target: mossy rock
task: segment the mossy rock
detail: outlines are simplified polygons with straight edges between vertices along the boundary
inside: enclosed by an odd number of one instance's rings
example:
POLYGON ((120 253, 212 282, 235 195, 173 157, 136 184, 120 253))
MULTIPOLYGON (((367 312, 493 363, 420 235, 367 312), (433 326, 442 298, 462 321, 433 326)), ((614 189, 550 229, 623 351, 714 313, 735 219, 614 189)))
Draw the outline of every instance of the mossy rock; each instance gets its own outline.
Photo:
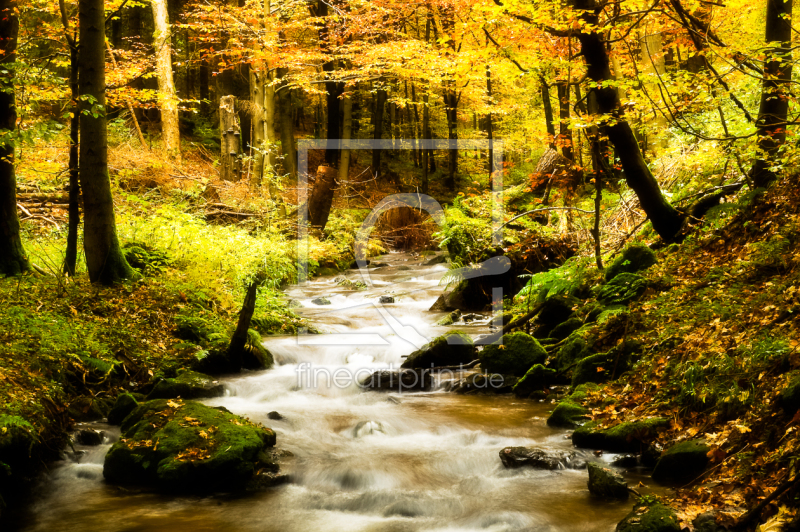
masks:
POLYGON ((672 446, 660 457, 652 474, 653 479, 659 481, 679 481, 692 480, 701 474, 707 466, 709 461, 708 454, 710 447, 702 440, 688 440, 672 446))
POLYGON ((368 288, 367 284, 362 281, 358 280, 351 280, 346 278, 342 278, 337 281, 337 286, 353 290, 363 290, 368 288))
POLYGON ((598 300, 605 305, 624 305, 641 296, 647 288, 648 283, 647 279, 639 275, 631 273, 621 273, 609 281, 598 290, 598 300))
POLYGON ((570 400, 563 400, 557 404, 555 408, 547 419, 547 424, 550 426, 568 428, 574 428, 579 426, 588 419, 589 411, 582 406, 570 400))
POLYGON ((640 349, 641 343, 629 341, 621 345, 613 348, 607 352, 589 356, 579 361, 573 371, 572 382, 573 387, 586 383, 600 383, 605 382, 612 378, 617 378, 631 367, 632 358, 640 349))
POLYGON ((494 373, 509 374, 517 376, 524 376, 530 368, 537 364, 544 364, 548 354, 535 338, 523 332, 516 332, 504 336, 502 345, 489 344, 485 347, 479 356, 482 369, 487 372, 494 373))
POLYGON ((123 393, 118 396, 114 405, 108 414, 108 423, 112 425, 120 425, 123 421, 139 404, 138 400, 131 394, 127 393, 123 393))
POLYGON ((166 252, 141 243, 130 243, 123 246, 122 250, 125 258, 129 265, 141 273, 155 273, 163 271, 174 262, 166 252))
POLYGON ((607 429, 598 430, 596 422, 589 422, 578 428, 572 434, 572 443, 579 447, 596 449, 619 453, 639 452, 643 446, 655 437, 659 428, 664 428, 668 426, 669 420, 662 418, 651 418, 643 420, 622 423, 607 429))
POLYGON ((581 360, 593 354, 586 340, 581 335, 573 334, 559 349, 556 355, 554 365, 557 369, 563 371, 576 361, 581 360))
POLYGON ((618 316, 623 316, 628 314, 628 309, 626 305, 611 305, 603 310, 597 317, 595 321, 597 325, 602 326, 606 325, 608 322, 618 316))
POLYGON ((778 398, 779 400, 779 404, 787 413, 792 414, 796 412, 800 407, 800 376, 796 376, 780 393, 778 398))
POLYGON ((436 326, 447 326, 451 325, 457 321, 461 314, 461 311, 456 310, 446 315, 436 322, 436 326))
POLYGON ((581 319, 577 317, 572 317, 557 326, 550 331, 550 337, 562 340, 568 337, 574 332, 582 327, 583 323, 581 319))
POLYGON ((537 322, 548 325, 555 326, 562 323, 571 317, 574 312, 574 308, 580 305, 580 300, 574 297, 563 295, 555 295, 549 297, 544 301, 542 309, 537 317, 537 322))
POLYGON ((635 273, 646 269, 656 264, 657 260, 655 253, 647 246, 642 244, 631 244, 606 268, 605 275, 606 282, 610 280, 622 273, 635 273))
POLYGON ((524 376, 517 381, 513 388, 514 394, 525 398, 533 392, 542 390, 553 383, 556 375, 556 370, 544 367, 542 364, 535 364, 526 372, 524 376))
POLYGON ((616 526, 616 532, 680 532, 681 530, 677 516, 674 510, 662 504, 656 500, 640 500, 634 507, 632 511, 616 526))
POLYGON ((69 404, 68 413, 73 420, 82 422, 85 421, 95 421, 105 418, 113 405, 111 400, 86 396, 82 396, 75 399, 69 404))
POLYGON ((276 437, 272 430, 253 424, 244 418, 232 414, 223 408, 213 408, 191 401, 159 399, 140 404, 123 422, 121 440, 114 444, 106 456, 104 466, 104 476, 109 482, 124 484, 145 484, 169 491, 186 492, 211 492, 243 489, 262 464, 273 464, 267 453, 268 448, 275 445, 276 437))
POLYGON ((433 340, 407 357, 401 366, 402 368, 417 369, 446 366, 455 366, 472 362, 476 357, 476 349, 471 338, 463 332, 457 331, 451 331, 433 340))
POLYGON ((158 382, 148 396, 148 400, 155 399, 168 399, 180 397, 186 399, 190 399, 214 397, 221 397, 224 393, 224 386, 210 376, 200 373, 188 370, 184 370, 178 374, 176 378, 163 379, 158 382))
POLYGON ((588 489, 593 496, 604 498, 625 500, 629 496, 627 484, 623 478, 617 473, 598 464, 589 462, 587 466, 589 476, 588 483, 588 489))
POLYGON ((12 472, 20 472, 26 470, 32 465, 31 458, 34 447, 38 440, 38 436, 34 426, 20 416, 0 415, 0 462, 6 466, 0 471, 0 475, 9 476, 12 472))
POLYGON ((583 403, 587 398, 587 393, 599 390, 601 388, 595 383, 585 383, 575 387, 572 392, 567 399, 576 403, 583 403))

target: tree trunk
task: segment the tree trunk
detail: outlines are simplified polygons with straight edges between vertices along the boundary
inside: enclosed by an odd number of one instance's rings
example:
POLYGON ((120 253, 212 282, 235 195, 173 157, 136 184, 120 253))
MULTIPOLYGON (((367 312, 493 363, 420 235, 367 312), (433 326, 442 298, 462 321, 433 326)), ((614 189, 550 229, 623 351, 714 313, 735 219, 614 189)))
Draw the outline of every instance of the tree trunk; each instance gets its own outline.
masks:
POLYGON ((572 132, 570 126, 570 88, 568 80, 557 83, 557 91, 559 103, 559 132, 557 145, 561 147, 562 155, 568 160, 573 161, 574 156, 573 151, 573 145, 572 132))
POLYGON ((334 188, 336 183, 337 170, 329 166, 320 166, 317 171, 315 185, 309 201, 309 224, 323 232, 327 222, 335 192, 334 188))
MULTIPOLYGON (((351 89, 344 92, 343 105, 343 116, 342 139, 345 142, 350 140, 352 136, 352 116, 354 89, 351 89)), ((341 149, 341 159, 339 165, 339 180, 343 185, 348 179, 351 154, 351 150, 347 149, 341 149)))
MULTIPOLYGON (((620 108, 620 103, 617 90, 613 87, 601 85, 612 79, 608 54, 606 44, 600 34, 595 31, 583 31, 578 36, 581 47, 581 52, 586 62, 588 78, 599 85, 591 90, 596 92, 599 113, 611 116, 614 121, 612 125, 604 124, 601 129, 601 133, 606 135, 614 147, 621 161, 627 183, 637 195, 641 206, 649 218, 655 231, 665 240, 671 240, 682 228, 683 216, 664 197, 656 180, 645 163, 636 139, 620 108)), ((597 28, 599 9, 596 0, 575 0, 575 8, 583 11, 581 17, 586 24, 585 28, 597 28)))
POLYGON ((221 178, 226 181, 239 181, 241 178, 241 160, 240 156, 241 142, 241 133, 237 114, 235 109, 236 101, 235 96, 223 96, 220 100, 220 122, 221 144, 220 172, 221 178))
POLYGON ((422 136, 419 131, 419 124, 420 120, 417 101, 416 98, 415 86, 412 82, 411 89, 411 95, 413 107, 413 135, 412 139, 413 145, 413 158, 415 167, 419 168, 421 165, 421 152, 418 141, 422 136))
POLYGON ((70 45, 70 83, 72 102, 72 115, 70 121, 70 130, 69 135, 70 141, 68 166, 69 176, 69 199, 67 244, 64 263, 64 272, 74 278, 76 269, 78 246, 78 237, 80 222, 80 207, 79 202, 80 192, 79 169, 79 124, 80 118, 79 109, 78 60, 78 48, 74 43, 70 45))
POLYGON ((294 126, 292 118, 292 99, 291 88, 289 88, 285 79, 289 71, 284 68, 279 68, 277 74, 278 78, 282 80, 276 92, 281 146, 283 158, 283 171, 286 176, 288 174, 292 181, 297 181, 297 156, 294 138, 294 126))
POLYGON ((765 39, 767 43, 776 42, 781 43, 768 51, 768 59, 765 65, 758 118, 756 122, 758 137, 758 149, 760 154, 750 171, 750 176, 756 187, 765 187, 778 177, 771 168, 781 146, 785 143, 789 105, 789 95, 792 72, 791 35, 792 0, 767 0, 765 39))
MULTIPOLYGON (((384 110, 387 97, 387 91, 383 89, 378 89, 375 100, 375 111, 373 115, 374 125, 374 140, 381 140, 383 136, 384 110)), ((380 173, 381 156, 382 150, 374 147, 373 152, 372 168, 376 175, 380 173)))
POLYGON ((251 179, 251 185, 254 187, 260 187, 264 178, 266 162, 265 151, 267 147, 265 140, 265 109, 266 75, 263 69, 257 70, 251 66, 249 73, 250 100, 252 120, 251 149, 253 156, 253 165, 251 179))
MULTIPOLYGON (((431 150, 424 148, 422 150, 422 167, 423 171, 422 186, 422 192, 427 195, 429 191, 429 159, 431 150)), ((430 131, 428 102, 429 98, 428 94, 426 93, 423 98, 423 108, 422 131, 423 140, 427 141, 431 139, 430 131)))
MULTIPOLYGON (((660 32, 642 37, 640 41, 643 74, 648 78, 643 85, 655 104, 662 106, 663 104, 658 88, 660 82, 659 76, 665 73, 665 62, 662 53, 662 41, 660 32)), ((655 110, 653 118, 650 119, 646 133, 646 142, 647 150, 652 154, 664 144, 658 138, 667 125, 666 118, 660 110, 655 110)), ((620 79, 620 73, 616 71, 616 80, 620 79)))
POLYGON ((80 0, 78 5, 79 11, 79 85, 81 97, 86 99, 82 102, 80 118, 80 167, 79 178, 83 189, 85 218, 84 225, 84 249, 90 281, 108 285, 133 277, 135 273, 123 256, 117 236, 113 199, 108 172, 105 86, 105 17, 103 0, 80 0))
MULTIPOLYGON (((489 188, 493 188, 494 155, 493 144, 493 120, 491 110, 486 117, 486 132, 489 145, 488 154, 489 188)), ((491 69, 488 63, 486 67, 487 89, 487 94, 488 102, 490 109, 493 104, 493 93, 491 73, 491 69)))
POLYGON ((448 129, 449 146, 448 155, 448 175, 445 181, 445 186, 451 190, 455 190, 455 175, 457 171, 458 154, 457 145, 458 136, 457 125, 457 110, 459 97, 455 90, 445 90, 445 107, 448 129))
POLYGON ((154 44, 156 63, 156 70, 159 92, 159 106, 161 114, 162 141, 167 154, 180 162, 180 144, 178 106, 178 99, 173 78, 172 60, 171 29, 169 24, 167 0, 151 0, 153 12, 155 29, 154 36, 154 44))
POLYGON ((15 146, 13 139, 16 129, 16 121, 17 117, 15 101, 14 83, 16 54, 19 30, 18 9, 16 0, 0 0, 0 63, 3 67, 0 77, 0 131, 4 141, 0 147, 0 275, 16 275, 31 269, 21 240, 16 198, 16 181, 14 164, 15 156, 15 146))
POLYGON ((555 147, 554 141, 555 137, 554 118, 549 86, 543 76, 540 76, 540 88, 545 117, 546 126, 546 130, 551 140, 550 145, 551 147, 555 147))
POLYGON ((237 322, 237 326, 231 338, 227 353, 228 359, 230 363, 230 368, 233 372, 241 370, 243 362, 243 355, 247 342, 250 325, 255 309, 256 304, 258 287, 262 284, 264 279, 263 275, 259 274, 248 286, 242 308, 239 314, 239 318, 237 322))

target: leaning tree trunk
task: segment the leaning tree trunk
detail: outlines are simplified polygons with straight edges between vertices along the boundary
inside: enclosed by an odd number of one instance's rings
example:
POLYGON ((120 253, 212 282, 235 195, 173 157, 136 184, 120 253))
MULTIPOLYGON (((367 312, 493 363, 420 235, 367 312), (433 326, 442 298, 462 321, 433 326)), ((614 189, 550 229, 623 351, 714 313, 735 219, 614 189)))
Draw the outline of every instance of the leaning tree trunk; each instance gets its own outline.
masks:
POLYGON ((663 195, 657 182, 644 160, 636 138, 620 107, 620 102, 617 90, 606 83, 614 78, 611 73, 608 50, 601 34, 590 30, 598 27, 599 12, 603 7, 598 5, 597 0, 574 0, 575 8, 584 13, 580 16, 586 24, 581 27, 590 29, 579 33, 578 37, 587 68, 587 77, 598 85, 591 90, 596 92, 599 114, 610 116, 614 122, 604 124, 600 131, 609 139, 621 161, 628 186, 636 193, 642 208, 650 220, 655 231, 665 240, 669 240, 676 236, 682 227, 683 215, 672 206, 663 195))
POLYGON ((103 0, 80 0, 78 5, 79 11, 79 87, 82 100, 80 119, 80 169, 79 176, 83 191, 85 219, 84 226, 84 249, 90 281, 108 285, 133 277, 135 273, 123 256, 117 236, 113 199, 108 172, 105 86, 105 17, 103 0))
POLYGON ((0 0, 0 63, 3 67, 0 74, 0 135, 3 141, 0 145, 0 275, 16 275, 29 270, 30 265, 21 240, 16 198, 16 183, 14 163, 15 151, 14 137, 17 117, 15 101, 14 83, 16 52, 19 29, 16 0, 0 0))
POLYGON ((776 42, 780 44, 770 50, 764 69, 761 98, 758 117, 756 122, 758 137, 758 148, 760 155, 751 169, 750 176, 755 186, 764 188, 778 177, 771 168, 781 146, 785 143, 789 103, 789 95, 792 73, 791 34, 792 0, 767 0, 765 39, 767 43, 776 42))
POLYGON ((169 25, 167 0, 151 0, 153 12, 155 29, 153 46, 155 50, 156 62, 156 70, 159 93, 159 105, 161 117, 162 139, 167 154, 176 160, 180 161, 180 139, 179 130, 178 99, 173 78, 171 36, 171 30, 169 25))

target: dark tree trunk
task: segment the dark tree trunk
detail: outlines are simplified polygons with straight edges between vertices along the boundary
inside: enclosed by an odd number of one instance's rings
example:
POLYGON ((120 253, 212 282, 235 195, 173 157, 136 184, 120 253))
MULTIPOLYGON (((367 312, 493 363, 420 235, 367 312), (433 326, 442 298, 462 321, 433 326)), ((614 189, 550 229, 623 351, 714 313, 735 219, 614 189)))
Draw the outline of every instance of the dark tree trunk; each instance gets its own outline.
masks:
POLYGON ((19 29, 16 0, 0 0, 0 64, 3 68, 0 77, 0 132, 4 141, 0 147, 0 275, 17 275, 30 269, 30 264, 22 244, 19 221, 17 213, 15 167, 14 169, 15 147, 13 139, 16 128, 17 115, 15 101, 14 82, 16 53, 19 29))
POLYGON ((550 147, 555 147, 554 141, 555 137, 554 118, 549 85, 546 81, 543 76, 540 76, 540 88, 545 116, 546 126, 546 130, 551 139, 550 147))
MULTIPOLYGON (((373 115, 374 127, 374 133, 373 138, 376 140, 381 140, 383 136, 383 129, 385 109, 385 105, 388 95, 386 90, 378 88, 375 100, 375 110, 373 115)), ((382 150, 375 148, 373 152, 372 168, 375 173, 380 173, 380 169, 382 150)))
POLYGON ((113 200, 108 172, 105 86, 105 17, 103 0, 79 0, 79 84, 81 97, 90 99, 82 102, 80 118, 80 182, 83 189, 85 218, 84 229, 84 248, 90 281, 108 285, 134 277, 134 272, 123 256, 117 236, 113 200))
POLYGON ((444 185, 451 190, 455 190, 455 175, 457 171, 458 154, 457 145, 458 138, 457 123, 457 110, 459 101, 459 97, 455 90, 445 90, 445 107, 448 129, 448 138, 450 147, 448 151, 448 174, 444 185))
POLYGON ((245 348, 248 340, 248 333, 253 315, 255 311, 258 287, 263 283, 264 277, 259 274, 248 286, 242 308, 239 315, 236 328, 231 338, 227 353, 231 371, 238 371, 242 369, 245 348))
POLYGON ((282 80, 276 91, 276 105, 278 112, 279 131, 283 160, 283 168, 284 174, 288 174, 292 180, 297 180, 297 156, 294 138, 294 128, 292 116, 292 99, 291 90, 286 84, 285 79, 288 73, 288 69, 279 68, 277 72, 277 77, 282 80))
MULTIPOLYGON (((493 188, 494 155, 493 144, 493 120, 491 110, 486 117, 486 130, 487 138, 489 143, 488 156, 489 184, 489 189, 493 188)), ((488 102, 490 107, 493 105, 493 91, 490 65, 486 65, 487 91, 488 102)))
MULTIPOLYGON (((429 162, 431 151, 423 146, 422 152, 421 163, 423 172, 422 183, 422 192, 427 195, 429 191, 429 162)), ((429 120, 429 109, 428 105, 429 97, 426 93, 423 98, 422 138, 423 141, 431 140, 429 120)))
POLYGON ((570 118, 570 87, 568 81, 562 81, 557 84, 557 89, 559 104, 559 116, 560 122, 559 129, 558 144, 561 148, 563 156, 568 160, 573 161, 572 133, 569 122, 570 118))
MULTIPOLYGON (((617 90, 612 86, 603 86, 602 83, 612 80, 609 58, 605 42, 599 32, 580 32, 578 37, 587 67, 587 77, 600 86, 592 89, 596 94, 599 112, 610 116, 613 120, 613 125, 603 124, 600 132, 608 137, 621 161, 627 183, 637 195, 641 206, 650 220, 655 231, 665 240, 669 240, 676 236, 682 226, 684 216, 670 204, 663 195, 656 180, 645 163, 635 135, 620 109, 620 103, 617 90)), ((600 8, 596 0, 575 0, 575 8, 583 11, 582 18, 589 28, 597 28, 600 8)))
POLYGON ((80 193, 79 168, 79 131, 80 115, 78 111, 79 100, 78 71, 78 48, 73 42, 70 46, 70 83, 73 113, 70 122, 70 131, 69 136, 70 140, 68 168, 69 172, 69 199, 67 244, 64 265, 64 273, 74 277, 76 269, 78 246, 78 237, 80 222, 80 207, 79 203, 80 193))
POLYGON ((309 213, 309 223, 312 227, 316 227, 323 231, 327 223, 330 212, 335 191, 336 178, 338 173, 333 167, 327 166, 320 166, 317 171, 315 184, 310 198, 308 207, 309 213))
POLYGON ((412 82, 411 89, 411 95, 413 107, 413 155, 415 167, 420 168, 421 164, 421 151, 418 147, 419 145, 418 140, 422 137, 418 105, 416 98, 415 86, 412 82))
POLYGON ((759 138, 758 143, 759 156, 750 171, 750 176, 755 186, 764 187, 776 179, 776 173, 770 169, 781 146, 785 143, 789 103, 789 93, 792 74, 791 47, 791 34, 792 0, 767 0, 765 42, 777 42, 781 44, 769 51, 768 60, 765 64, 759 112, 756 124, 759 138))

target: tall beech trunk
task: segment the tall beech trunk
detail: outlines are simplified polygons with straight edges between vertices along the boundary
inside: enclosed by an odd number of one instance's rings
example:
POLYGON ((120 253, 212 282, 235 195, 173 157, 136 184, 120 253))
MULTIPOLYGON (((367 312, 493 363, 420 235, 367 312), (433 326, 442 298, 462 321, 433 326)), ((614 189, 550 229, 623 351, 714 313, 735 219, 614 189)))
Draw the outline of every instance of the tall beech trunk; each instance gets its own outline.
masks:
POLYGON ((167 0, 151 0, 155 28, 153 45, 155 50, 156 70, 159 93, 158 97, 161 117, 162 140, 166 151, 169 156, 180 161, 180 144, 178 106, 178 98, 174 84, 172 62, 171 29, 169 24, 167 0))
MULTIPOLYGON (((352 137, 352 116, 354 89, 344 91, 343 104, 343 110, 342 141, 349 141, 352 137)), ((344 183, 348 180, 351 155, 351 150, 342 148, 339 166, 339 176, 340 182, 344 183)))
POLYGON ((16 198, 16 181, 14 164, 15 156, 15 146, 13 138, 16 128, 17 115, 16 111, 14 85, 16 53, 19 29, 17 0, 0 0, 0 63, 2 67, 0 75, 0 132, 3 142, 0 146, 0 275, 16 275, 29 270, 31 267, 21 240, 16 198))
MULTIPOLYGON (((384 89, 378 89, 376 94, 375 103, 375 110, 373 116, 374 128, 374 132, 373 136, 374 140, 381 140, 383 136, 383 130, 385 105, 388 95, 387 91, 384 89)), ((382 150, 374 147, 372 164, 373 172, 380 173, 380 169, 382 150)))
POLYGON ((418 105, 416 99, 415 85, 412 82, 411 89, 411 100, 413 107, 413 118, 410 116, 412 111, 409 107, 409 122, 412 123, 411 131, 412 137, 412 150, 414 163, 415 167, 420 168, 420 151, 418 148, 418 140, 421 136, 419 130, 419 118, 418 105))
MULTIPOLYGON (((665 240, 669 240, 676 236, 682 226, 684 216, 668 202, 662 193, 656 180, 645 163, 635 135, 620 108, 620 102, 617 90, 613 87, 601 85, 613 79, 611 72, 608 52, 602 35, 594 31, 582 31, 578 37, 587 68, 588 78, 599 85, 592 89, 596 94, 599 113, 609 115, 613 120, 612 125, 604 124, 599 131, 609 139, 621 161, 628 186, 636 193, 642 208, 650 220, 655 231, 665 240)), ((584 13, 580 16, 586 24, 585 28, 598 28, 599 13, 602 8, 596 0, 574 0, 574 7, 584 13)))
POLYGON ((540 88, 545 117, 546 126, 546 130, 550 138, 553 139, 550 144, 552 148, 555 146, 554 141, 556 134, 554 124, 554 117, 550 93, 550 88, 544 77, 540 75, 540 88))
MULTIPOLYGON (((486 131, 487 137, 489 144, 488 155, 489 189, 493 188, 494 155, 493 144, 493 135, 494 137, 492 112, 488 111, 486 118, 486 131)), ((493 89, 490 65, 486 64, 487 94, 488 102, 490 109, 493 104, 493 89)))
POLYGON ((266 147, 265 137, 264 114, 265 75, 262 69, 258 70, 251 65, 249 72, 249 78, 250 100, 252 120, 251 124, 252 130, 250 146, 253 159, 253 164, 251 178, 251 186, 256 187, 261 186, 264 177, 265 169, 265 160, 264 151, 266 147))
POLYGON ((82 101, 80 120, 80 167, 79 178, 83 189, 85 218, 84 225, 84 249, 90 281, 108 285, 133 277, 135 273, 123 256, 117 236, 113 199, 108 172, 106 104, 105 95, 105 17, 103 0, 79 0, 79 88, 81 97, 90 99, 82 101))
POLYGON ((335 192, 334 188, 336 183, 337 170, 329 166, 319 166, 317 172, 315 184, 309 200, 308 208, 309 216, 309 225, 323 231, 327 223, 331 208, 333 199, 335 192))
POLYGON ((764 188, 778 177, 770 168, 774 163, 775 156, 785 142, 789 105, 789 97, 792 69, 791 38, 792 0, 767 0, 765 39, 767 43, 778 41, 779 45, 768 51, 768 59, 765 63, 759 112, 756 124, 758 136, 758 149, 760 154, 749 172, 755 186, 764 188))
POLYGON ((458 154, 457 145, 458 138, 457 123, 457 112, 459 100, 459 96, 455 90, 447 89, 445 92, 445 109, 448 128, 449 149, 448 152, 448 174, 445 180, 445 186, 451 190, 455 190, 455 175, 457 171, 458 154))
POLYGON ((76 269, 78 249, 78 238, 80 222, 80 210, 79 199, 80 195, 79 168, 79 116, 78 49, 76 32, 70 29, 65 0, 59 0, 59 7, 64 31, 70 52, 70 69, 71 113, 69 137, 70 141, 68 161, 69 185, 68 230, 63 272, 74 277, 76 269))
MULTIPOLYGON (((427 195, 429 191, 429 161, 431 150, 424 148, 422 150, 422 168, 423 172, 422 185, 422 192, 427 195)), ((426 93, 423 98, 422 136, 424 140, 430 140, 431 138, 428 101, 430 96, 426 93)))
POLYGON ((574 156, 572 143, 573 144, 572 132, 570 126, 570 86, 568 81, 561 81, 557 83, 557 91, 559 103, 559 132, 557 145, 561 147, 561 153, 568 160, 572 161, 574 156))
POLYGON ((223 96, 220 100, 220 109, 219 113, 220 119, 221 148, 220 165, 220 176, 223 181, 239 181, 242 175, 241 160, 240 156, 241 152, 241 130, 236 109, 236 97, 231 95, 223 96))
POLYGON ((283 158, 283 173, 288 175, 292 181, 297 181, 297 155, 294 137, 294 124, 292 114, 292 90, 287 84, 286 78, 289 69, 281 68, 277 72, 277 77, 282 81, 276 90, 276 101, 278 112, 279 133, 283 158))

